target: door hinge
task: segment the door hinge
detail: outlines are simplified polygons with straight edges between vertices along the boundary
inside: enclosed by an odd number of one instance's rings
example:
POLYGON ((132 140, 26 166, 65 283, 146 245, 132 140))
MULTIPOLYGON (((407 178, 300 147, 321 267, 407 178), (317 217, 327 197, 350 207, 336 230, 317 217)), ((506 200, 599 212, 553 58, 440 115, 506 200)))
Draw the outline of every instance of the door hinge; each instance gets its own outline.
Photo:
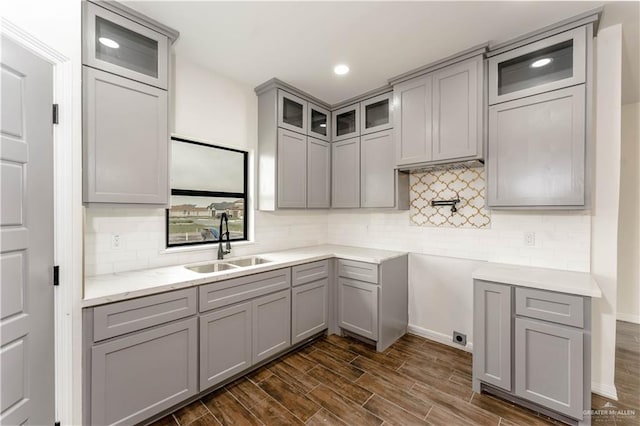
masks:
POLYGON ((53 124, 59 124, 59 105, 57 104, 53 104, 53 117, 52 115, 53 124))
POLYGON ((53 266, 53 284, 54 286, 58 286, 59 284, 59 267, 60 266, 57 265, 53 266))

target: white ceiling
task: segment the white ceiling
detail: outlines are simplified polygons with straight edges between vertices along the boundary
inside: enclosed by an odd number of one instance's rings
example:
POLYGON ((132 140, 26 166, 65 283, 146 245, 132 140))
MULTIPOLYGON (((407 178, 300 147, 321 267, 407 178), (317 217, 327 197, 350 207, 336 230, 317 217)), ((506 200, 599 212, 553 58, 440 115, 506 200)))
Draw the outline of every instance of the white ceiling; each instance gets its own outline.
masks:
MULTIPOLYGON (((127 5, 181 32, 181 36, 174 47, 176 53, 235 80, 254 86, 276 77, 331 104, 344 100, 384 85, 389 78, 488 41, 501 42, 599 6, 603 2, 242 2, 184 1, 123 1, 127 5), (346 76, 335 76, 331 70, 336 63, 347 63, 352 71, 346 76)), ((623 103, 640 101, 638 24, 639 2, 607 4, 601 25, 606 26, 624 21, 625 51, 625 81, 623 89, 623 103)))

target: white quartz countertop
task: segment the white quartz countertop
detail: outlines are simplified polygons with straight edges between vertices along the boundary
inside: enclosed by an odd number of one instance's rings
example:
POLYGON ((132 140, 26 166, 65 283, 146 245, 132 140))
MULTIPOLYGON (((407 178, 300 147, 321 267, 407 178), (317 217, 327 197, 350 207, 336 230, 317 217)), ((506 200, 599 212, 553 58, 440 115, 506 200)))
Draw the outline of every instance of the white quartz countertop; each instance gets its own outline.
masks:
MULTIPOLYGON (((403 252, 335 245, 321 245, 276 252, 255 254, 272 262, 263 264, 211 273, 198 273, 187 269, 182 265, 85 277, 83 307, 89 307, 194 286, 297 265, 332 258, 338 258, 378 264, 388 260, 408 254, 403 252)), ((231 257, 222 261, 234 260, 231 257)))
POLYGON ((493 263, 488 263, 474 271, 472 277, 476 279, 544 290, 598 298, 602 297, 601 291, 597 283, 590 273, 567 271, 543 268, 512 265, 493 263))

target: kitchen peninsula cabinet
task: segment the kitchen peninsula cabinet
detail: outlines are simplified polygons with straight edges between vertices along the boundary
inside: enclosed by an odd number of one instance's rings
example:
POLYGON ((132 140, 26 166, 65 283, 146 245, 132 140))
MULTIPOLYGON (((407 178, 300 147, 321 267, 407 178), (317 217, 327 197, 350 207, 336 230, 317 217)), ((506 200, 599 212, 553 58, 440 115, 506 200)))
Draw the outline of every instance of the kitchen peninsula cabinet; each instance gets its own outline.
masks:
POLYGON ((168 86, 170 46, 179 37, 177 32, 116 2, 83 2, 83 162, 83 203, 143 204, 166 207, 169 195, 169 149, 168 86))
POLYGON ((377 351, 382 352, 398 338, 406 333, 408 319, 407 266, 408 256, 401 256, 376 264, 343 259, 338 259, 337 284, 338 299, 337 303, 338 325, 344 332, 360 337, 376 346, 377 351))
POLYGON ((599 297, 601 292, 589 274, 505 265, 490 264, 474 272, 474 316, 473 387, 476 392, 486 392, 526 406, 562 421, 570 423, 588 424, 591 398, 591 297, 599 297))

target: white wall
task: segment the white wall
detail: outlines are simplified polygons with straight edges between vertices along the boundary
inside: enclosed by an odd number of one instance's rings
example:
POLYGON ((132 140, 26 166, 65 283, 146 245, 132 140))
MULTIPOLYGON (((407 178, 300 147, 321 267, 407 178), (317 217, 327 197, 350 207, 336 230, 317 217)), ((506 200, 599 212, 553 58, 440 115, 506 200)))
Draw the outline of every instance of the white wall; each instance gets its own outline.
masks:
MULTIPOLYGON (((252 87, 234 81, 180 57, 174 57, 174 81, 173 100, 174 134, 216 144, 248 150, 251 158, 255 152, 257 141, 257 99, 252 87)), ((85 235, 85 275, 92 275, 196 262, 215 259, 218 247, 214 245, 207 249, 165 249, 165 209, 98 207, 86 208, 85 235), (111 238, 114 233, 120 235, 121 245, 119 249, 111 249, 111 238)), ((253 243, 233 243, 233 255, 242 255, 326 243, 327 216, 325 211, 252 212, 253 199, 249 199, 249 210, 253 232, 253 243)))
POLYGON ((81 316, 80 303, 82 295, 82 222, 81 191, 81 6, 80 0, 3 0, 0 11, 1 17, 47 47, 47 51, 53 50, 60 60, 54 70, 55 75, 54 101, 60 104, 60 124, 55 130, 54 168, 55 172, 55 259, 60 268, 60 287, 56 291, 55 327, 56 337, 56 419, 63 424, 81 424, 81 370, 73 367, 81 364, 81 316))
POLYGON ((595 164, 593 209, 592 213, 591 272, 602 290, 602 298, 592 300, 592 390, 609 397, 616 398, 616 392, 614 382, 616 330, 618 222, 620 174, 621 107, 622 29, 621 25, 600 29, 596 42, 595 121, 595 164))
POLYGON ((640 103, 622 105, 621 169, 618 253, 618 269, 617 318, 620 320, 640 323, 640 166, 640 103))
POLYGON ((471 349, 473 340, 472 317, 472 286, 471 273, 482 261, 487 261, 588 272, 590 268, 591 217, 588 212, 491 212, 491 229, 471 229, 424 227, 410 225, 409 212, 351 210, 332 210, 329 215, 328 242, 334 244, 357 245, 385 249, 410 251, 409 274, 409 323, 413 332, 450 344, 453 330, 466 334, 468 339, 467 351, 471 349), (535 232, 535 247, 524 246, 524 232, 535 232))

